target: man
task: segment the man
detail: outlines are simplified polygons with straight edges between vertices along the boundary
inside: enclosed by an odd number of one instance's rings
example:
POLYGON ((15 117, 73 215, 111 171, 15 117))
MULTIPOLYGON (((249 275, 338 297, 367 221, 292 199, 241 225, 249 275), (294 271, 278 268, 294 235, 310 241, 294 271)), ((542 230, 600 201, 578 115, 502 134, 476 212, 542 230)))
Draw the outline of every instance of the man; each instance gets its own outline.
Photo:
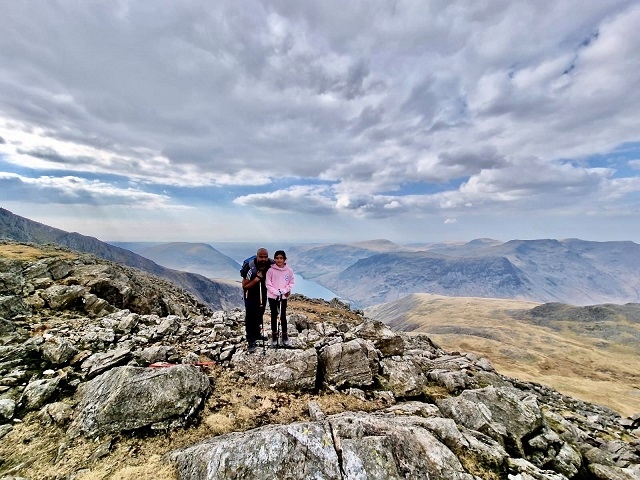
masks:
POLYGON ((273 262, 269 258, 267 249, 263 248, 259 248, 256 254, 256 258, 250 262, 249 268, 245 277, 242 281, 242 287, 244 292, 245 312, 245 327, 249 353, 255 352, 257 340, 265 340, 260 331, 267 302, 266 273, 273 262))

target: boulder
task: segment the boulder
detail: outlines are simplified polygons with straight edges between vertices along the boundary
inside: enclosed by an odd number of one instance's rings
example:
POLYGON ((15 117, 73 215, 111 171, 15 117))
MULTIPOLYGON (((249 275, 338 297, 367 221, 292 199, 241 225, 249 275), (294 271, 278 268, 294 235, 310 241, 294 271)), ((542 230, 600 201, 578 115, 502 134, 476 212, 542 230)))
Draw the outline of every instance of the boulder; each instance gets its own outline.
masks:
POLYGON ((490 386, 482 389, 466 390, 456 397, 447 397, 436 402, 441 411, 448 417, 470 429, 476 430, 489 436, 503 445, 511 455, 525 457, 525 449, 522 441, 541 431, 544 423, 542 413, 536 397, 514 388, 490 386))
POLYGON ((384 380, 386 388, 390 390, 395 396, 400 398, 407 397, 414 397, 422 394, 424 389, 428 382, 425 372, 430 368, 429 360, 421 356, 406 356, 402 357, 397 357, 385 358, 380 361, 381 369, 381 375, 384 380))
POLYGON ((313 390, 316 386, 316 381, 318 365, 318 357, 314 348, 301 350, 297 349, 269 349, 264 355, 259 351, 254 354, 249 354, 244 351, 236 352, 231 359, 231 366, 236 370, 261 385, 281 390, 313 390))
POLYGON ((126 366, 114 368, 88 382, 84 391, 84 395, 77 409, 78 414, 68 429, 68 434, 72 437, 83 435, 87 437, 132 430, 147 427, 158 428, 181 425, 191 418, 201 405, 211 388, 209 378, 196 367, 187 365, 176 365, 171 367, 155 369, 126 366))
POLYGON ((63 338, 53 337, 43 343, 41 347, 42 357, 55 365, 60 365, 67 364, 79 351, 71 342, 63 338))
POLYGON ((43 406, 49 399, 53 397, 57 390, 61 380, 61 377, 55 377, 51 379, 41 379, 32 381, 28 383, 20 399, 19 403, 22 408, 26 410, 36 410, 43 406))
POLYGON ((271 425, 241 433, 235 432, 210 439, 170 453, 167 458, 177 466, 179 479, 200 480, 210 480, 257 479, 271 480, 275 478, 292 479, 297 478, 342 479, 339 463, 339 458, 334 447, 331 432, 328 424, 323 422, 299 422, 286 425, 271 425))
POLYGON ((372 341, 374 345, 381 353, 382 357, 388 357, 396 355, 400 355, 404 354, 405 344, 403 336, 392 330, 382 322, 378 321, 365 321, 356 328, 354 333, 361 338, 372 341))
POLYGON ((340 342, 321 348, 319 355, 320 365, 325 383, 336 387, 351 386, 357 387, 362 386, 370 386, 373 382, 373 374, 370 363, 366 341, 357 339, 347 342, 340 342))

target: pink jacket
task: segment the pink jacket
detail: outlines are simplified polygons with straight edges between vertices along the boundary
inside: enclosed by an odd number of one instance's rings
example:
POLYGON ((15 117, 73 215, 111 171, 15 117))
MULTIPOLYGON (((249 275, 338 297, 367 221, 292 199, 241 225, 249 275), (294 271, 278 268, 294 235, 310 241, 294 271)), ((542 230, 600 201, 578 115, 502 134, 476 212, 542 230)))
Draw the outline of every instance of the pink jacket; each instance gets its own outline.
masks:
POLYGON ((281 269, 274 263, 267 271, 266 278, 267 296, 270 298, 275 299, 279 296, 289 293, 294 285, 294 275, 292 269, 285 264, 281 269))

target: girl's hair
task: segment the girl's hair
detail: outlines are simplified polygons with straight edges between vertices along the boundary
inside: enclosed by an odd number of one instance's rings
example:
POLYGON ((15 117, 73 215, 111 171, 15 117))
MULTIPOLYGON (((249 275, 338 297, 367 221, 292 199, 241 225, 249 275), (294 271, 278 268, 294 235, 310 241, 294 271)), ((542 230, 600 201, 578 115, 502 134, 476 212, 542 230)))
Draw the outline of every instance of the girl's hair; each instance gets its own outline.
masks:
POLYGON ((274 255, 274 258, 280 255, 286 260, 287 258, 284 250, 277 250, 274 255))

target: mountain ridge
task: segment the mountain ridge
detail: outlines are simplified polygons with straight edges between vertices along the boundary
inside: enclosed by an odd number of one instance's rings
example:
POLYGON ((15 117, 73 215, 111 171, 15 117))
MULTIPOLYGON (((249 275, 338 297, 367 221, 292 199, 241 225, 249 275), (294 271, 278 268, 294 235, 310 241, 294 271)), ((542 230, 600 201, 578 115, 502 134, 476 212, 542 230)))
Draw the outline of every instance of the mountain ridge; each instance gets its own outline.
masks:
POLYGON ((225 308, 231 308, 242 305, 241 285, 234 286, 228 282, 216 282, 198 274, 175 270, 159 265, 151 260, 127 250, 75 232, 71 233, 24 218, 0 207, 0 237, 15 241, 42 244, 52 243, 64 246, 82 252, 93 254, 103 259, 116 262, 154 274, 167 279, 191 292, 202 301, 214 309, 225 308))
POLYGON ((640 245, 633 242, 593 242, 578 240, 541 239, 537 240, 513 240, 495 245, 481 242, 471 249, 469 243, 445 249, 382 253, 360 250, 348 266, 340 268, 340 246, 325 247, 323 253, 314 257, 315 270, 319 273, 315 280, 359 308, 394 300, 409 293, 429 293, 456 296, 473 296, 522 299, 540 302, 558 302, 575 305, 640 302, 640 245), (329 258, 331 263, 325 267, 323 260, 329 258))
MULTIPOLYGON (((576 305, 640 302, 640 245, 630 241, 594 242, 571 238, 562 240, 550 239, 499 241, 482 237, 465 243, 457 242, 441 243, 423 247, 399 245, 384 239, 350 243, 301 244, 287 247, 289 263, 296 273, 327 288, 357 309, 397 299, 411 293, 429 293, 453 296, 472 296, 521 299, 544 303, 555 302, 576 305)), ((8 238, 25 241, 56 242, 173 279, 212 305, 242 306, 242 299, 234 260, 219 253, 210 244, 179 242, 145 247, 159 256, 155 258, 179 269, 182 273, 162 267, 148 259, 80 234, 66 232, 18 217, 3 209, 0 213, 0 232, 10 231, 8 238), (212 280, 183 272, 197 267, 199 274, 228 276, 228 280, 212 280), (196 248, 205 249, 206 253, 193 253, 196 248)))

